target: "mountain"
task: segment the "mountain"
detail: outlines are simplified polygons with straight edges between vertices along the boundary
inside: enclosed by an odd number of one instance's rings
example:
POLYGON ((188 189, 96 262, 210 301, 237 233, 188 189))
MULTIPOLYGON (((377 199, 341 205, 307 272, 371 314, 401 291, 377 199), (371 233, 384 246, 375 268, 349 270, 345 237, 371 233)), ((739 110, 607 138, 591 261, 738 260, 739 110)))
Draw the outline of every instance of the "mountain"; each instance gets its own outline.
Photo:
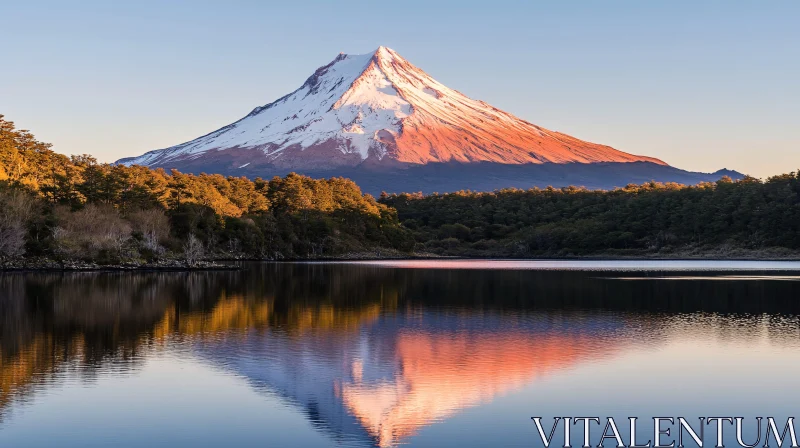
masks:
MULTIPOLYGON (((338 55, 332 62, 317 69, 299 89, 273 102, 255 109, 238 121, 186 143, 146 153, 138 157, 122 159, 116 163, 178 169, 187 172, 216 172, 229 175, 266 176, 286 174, 290 171, 316 175, 340 175, 368 179, 372 177, 401 180, 396 188, 407 191, 424 190, 416 181, 416 170, 435 171, 444 176, 438 184, 447 189, 452 179, 466 188, 482 189, 486 183, 479 178, 464 179, 461 170, 474 164, 491 167, 500 178, 497 186, 512 186, 503 182, 504 171, 521 172, 526 187, 541 183, 534 166, 568 164, 555 169, 564 172, 556 178, 571 177, 566 167, 590 164, 624 164, 636 162, 647 171, 682 172, 654 158, 629 154, 607 146, 591 143, 537 126, 445 86, 388 48, 380 46, 375 52, 364 55, 338 55)), ((618 178, 603 165, 590 168, 592 185, 626 184, 634 178, 618 178)), ((710 180, 713 175, 696 174, 687 176, 693 181, 710 180)), ((668 174, 664 180, 673 180, 668 174)))

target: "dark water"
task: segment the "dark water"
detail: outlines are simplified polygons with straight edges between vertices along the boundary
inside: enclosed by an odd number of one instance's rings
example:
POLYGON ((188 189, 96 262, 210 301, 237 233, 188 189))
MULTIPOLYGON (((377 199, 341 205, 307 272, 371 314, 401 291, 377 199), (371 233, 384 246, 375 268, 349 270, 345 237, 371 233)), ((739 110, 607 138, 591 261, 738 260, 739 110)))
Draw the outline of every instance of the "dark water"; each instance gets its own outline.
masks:
MULTIPOLYGON (((637 416, 647 419, 654 416, 791 416, 798 411, 800 359, 800 274, 794 264, 636 263, 576 263, 472 262, 460 264, 425 263, 251 264, 240 272, 142 273, 48 273, 0 275, 0 447, 58 446, 62 447, 291 446, 542 446, 530 416, 637 416)), ((579 447, 581 433, 572 442, 579 447)))

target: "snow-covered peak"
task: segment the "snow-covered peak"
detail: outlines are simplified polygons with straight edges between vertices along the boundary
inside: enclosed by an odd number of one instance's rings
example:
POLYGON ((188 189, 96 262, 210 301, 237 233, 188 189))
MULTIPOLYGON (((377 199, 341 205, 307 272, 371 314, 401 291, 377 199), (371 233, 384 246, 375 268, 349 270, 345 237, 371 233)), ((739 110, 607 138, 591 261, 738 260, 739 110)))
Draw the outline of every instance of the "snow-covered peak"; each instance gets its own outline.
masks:
POLYGON ((380 45, 374 52, 360 55, 339 54, 329 63, 319 68, 295 91, 271 103, 256 108, 239 121, 189 142, 129 159, 122 159, 120 163, 170 167, 175 161, 230 157, 240 166, 244 163, 303 169, 322 169, 358 165, 368 160, 420 164, 451 161, 466 162, 484 161, 514 164, 552 162, 649 161, 664 163, 654 159, 627 154, 606 146, 589 143, 536 126, 482 102, 474 100, 440 83, 389 48, 380 45))
POLYGON ((379 61, 383 60, 386 61, 390 61, 394 59, 404 59, 393 50, 389 48, 384 46, 380 46, 373 54, 375 59, 379 61))

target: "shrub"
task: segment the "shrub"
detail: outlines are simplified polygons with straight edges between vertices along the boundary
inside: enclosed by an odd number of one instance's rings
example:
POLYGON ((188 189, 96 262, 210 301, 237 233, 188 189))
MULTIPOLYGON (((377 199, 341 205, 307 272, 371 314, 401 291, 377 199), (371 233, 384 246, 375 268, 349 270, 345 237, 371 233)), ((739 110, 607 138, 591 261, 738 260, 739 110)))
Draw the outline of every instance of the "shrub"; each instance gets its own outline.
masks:
POLYGON ((187 265, 191 266, 195 266, 202 257, 204 253, 203 243, 193 234, 189 234, 188 238, 183 247, 184 253, 184 257, 187 265))
POLYGON ((170 225, 169 220, 165 213, 159 209, 145 209, 135 211, 128 214, 127 218, 131 225, 133 230, 141 239, 140 245, 143 251, 153 256, 159 256, 165 254, 165 249, 163 245, 169 237, 170 231, 170 225))
POLYGON ((56 213, 58 224, 53 233, 57 251, 62 257, 71 258, 96 259, 101 261, 120 258, 124 245, 130 240, 132 228, 130 224, 122 219, 118 211, 111 206, 100 206, 89 204, 82 209, 72 213, 63 207, 58 209, 56 213))
POLYGON ((25 243, 27 231, 26 226, 27 221, 33 216, 36 206, 35 200, 27 194, 21 191, 0 191, 0 259, 4 259, 16 257, 23 255, 25 251, 25 243))

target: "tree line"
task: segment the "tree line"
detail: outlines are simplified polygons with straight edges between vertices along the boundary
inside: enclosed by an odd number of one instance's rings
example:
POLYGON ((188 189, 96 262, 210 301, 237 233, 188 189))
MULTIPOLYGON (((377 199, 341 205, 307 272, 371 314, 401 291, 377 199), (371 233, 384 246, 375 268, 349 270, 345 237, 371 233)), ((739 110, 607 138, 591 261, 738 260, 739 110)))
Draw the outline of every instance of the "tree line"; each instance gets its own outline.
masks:
POLYGON ((400 226, 395 211, 363 193, 352 181, 342 178, 316 179, 294 174, 267 180, 206 174, 194 175, 139 166, 125 166, 100 163, 88 154, 69 157, 54 152, 49 144, 38 141, 30 132, 18 129, 0 114, 0 261, 28 257, 45 257, 58 260, 84 260, 107 264, 130 261, 147 262, 178 256, 192 264, 203 258, 239 257, 277 259, 328 257, 379 249, 410 251, 414 243, 409 232, 400 226))
POLYGON ((653 182, 605 191, 573 187, 520 190, 509 189, 483 193, 465 191, 425 196, 418 194, 382 195, 380 202, 396 210, 403 226, 413 232, 419 250, 445 255, 486 257, 491 256, 513 257, 611 255, 694 255, 743 256, 796 255, 800 245, 800 171, 768 178, 765 182, 748 176, 736 182, 725 176, 716 182, 692 186, 653 182))

